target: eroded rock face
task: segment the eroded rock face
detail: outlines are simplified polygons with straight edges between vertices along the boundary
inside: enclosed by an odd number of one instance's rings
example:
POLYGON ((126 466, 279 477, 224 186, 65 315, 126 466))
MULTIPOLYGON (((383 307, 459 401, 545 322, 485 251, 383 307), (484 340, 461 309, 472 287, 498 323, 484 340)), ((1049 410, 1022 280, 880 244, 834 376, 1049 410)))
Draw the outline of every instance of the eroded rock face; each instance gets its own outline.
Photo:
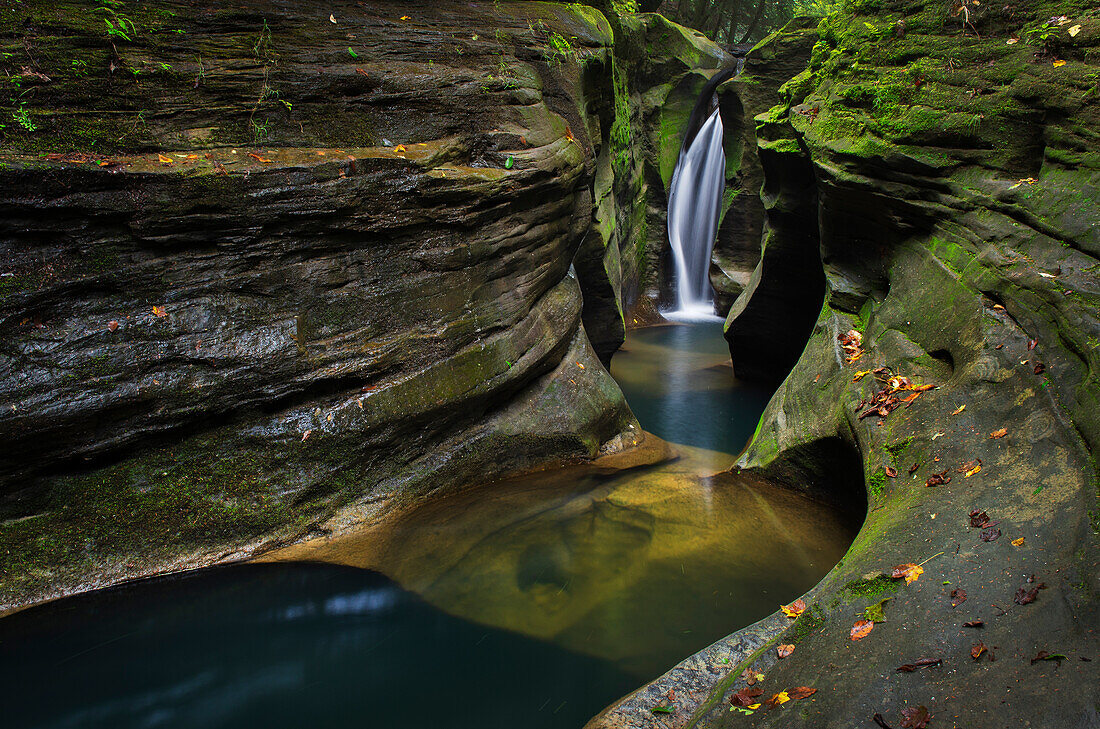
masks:
MULTIPOLYGON (((1100 167, 1093 140, 1100 134, 1100 98, 1095 94, 1100 18, 1092 3, 974 4, 954 17, 942 3, 865 1, 822 23, 809 67, 783 87, 783 103, 756 119, 768 190, 780 192, 769 209, 763 260, 733 311, 730 332, 749 332, 748 318, 768 313, 760 302, 825 275, 825 302, 799 308, 813 330, 796 364, 769 406, 739 466, 798 486, 812 474, 836 474, 847 453, 860 453, 863 469, 849 466, 834 488, 862 475, 868 498, 868 519, 845 559, 805 598, 809 608, 795 621, 778 614, 691 659, 596 719, 591 726, 656 726, 646 711, 676 689, 676 726, 869 726, 877 713, 891 726, 901 726, 904 708, 923 706, 935 717, 928 726, 989 724, 1073 727, 1097 724, 1100 576, 1097 474, 1097 318, 1100 167), (804 224, 784 234, 790 215, 808 207, 817 212, 821 267, 769 281, 769 250, 805 253, 804 224), (765 674, 762 699, 802 685, 818 689, 815 695, 745 717, 729 708, 746 668, 765 674), (897 374, 936 389, 894 393, 900 406, 881 417, 868 404, 897 374), (854 622, 885 597, 885 618, 858 642, 850 639, 854 622), (890 577, 894 565, 923 562, 923 575, 910 584, 890 577), (942 659, 943 665, 900 674, 897 668, 923 658, 942 659), (852 329, 863 335, 858 358, 838 340, 852 329), (777 659, 778 644, 795 644, 791 657, 777 659), (685 700, 678 686, 695 689, 685 700)), ((734 367, 772 368, 766 338, 788 333, 773 329, 756 349, 734 347, 734 367)))
MULTIPOLYGON (((622 328, 622 291, 639 287, 645 256, 620 264, 619 245, 640 245, 646 192, 612 154, 641 156, 629 134, 613 144, 612 126, 644 90, 612 84, 614 37, 607 19, 590 8, 539 3, 438 3, 412 11, 407 4, 336 2, 320 7, 258 1, 234 8, 180 2, 132 8, 130 40, 105 36, 102 22, 79 3, 26 3, 0 21, 4 47, 33 48, 25 125, 6 126, 0 178, 0 287, 0 476, 2 499, 0 603, 10 606, 142 574, 243 556, 271 542, 336 530, 465 480, 630 446, 634 419, 589 342, 581 317, 597 326, 599 352, 608 357, 622 328), (602 306, 588 299, 605 290, 602 306)), ((693 52, 677 63, 681 75, 699 60, 693 52)))

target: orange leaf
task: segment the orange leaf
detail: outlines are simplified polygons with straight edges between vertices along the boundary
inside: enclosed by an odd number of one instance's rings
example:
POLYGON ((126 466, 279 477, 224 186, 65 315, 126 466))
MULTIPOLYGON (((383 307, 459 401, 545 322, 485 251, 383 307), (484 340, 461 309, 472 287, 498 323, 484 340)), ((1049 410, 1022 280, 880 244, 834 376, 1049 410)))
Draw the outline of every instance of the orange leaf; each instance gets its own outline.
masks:
POLYGON ((251 153, 251 152, 247 155, 253 158, 262 163, 271 163, 271 159, 267 159, 256 153, 251 153))
POLYGON ((301 440, 303 442, 307 440, 310 436, 312 432, 312 430, 306 430, 303 434, 301 440))
POLYGON ((794 700, 799 700, 810 696, 817 692, 818 689, 804 686, 792 688, 788 693, 791 699, 794 700))
POLYGON ((1019 539, 1012 540, 1011 544, 1014 546, 1019 547, 1024 545, 1025 541, 1024 537, 1017 538, 1019 539))
POLYGON ((406 152, 406 148, 405 145, 399 144, 394 148, 394 152, 397 153, 402 153, 406 152))
POLYGON ((794 644, 782 644, 777 647, 777 654, 780 659, 785 658, 792 654, 795 648, 794 644))
POLYGON ((874 622, 867 620, 858 620, 853 626, 850 632, 850 639, 853 641, 858 641, 865 637, 870 633, 874 626, 874 622))
POLYGON ((171 158, 166 156, 162 154, 158 154, 159 161, 164 164, 169 165, 175 163, 171 158))
POLYGON ((974 475, 982 470, 980 462, 973 467, 965 472, 964 477, 968 478, 973 475, 974 475))
POLYGON ((935 389, 936 385, 925 384, 927 385, 913 385, 908 388, 912 391, 918 392, 922 392, 930 390, 935 389))
POLYGON ((163 318, 167 316, 166 308, 154 305, 152 308, 152 313, 159 318, 163 318))
POLYGON ((1007 433, 1007 428, 1001 428, 997 430, 990 433, 990 438, 995 439, 999 439, 1004 437, 1007 433))
POLYGON ((108 330, 112 332, 116 331, 119 327, 119 322, 116 320, 111 320, 107 326, 108 330))
POLYGON ((1060 60, 1055 60, 1052 64, 1053 67, 1057 68, 1066 65, 1066 61, 1064 60, 1058 59, 1060 60))
POLYGON ((965 404, 960 406, 951 413, 951 415, 957 415, 961 413, 965 410, 966 406, 965 404))
POLYGON ((909 584, 917 580, 924 571, 920 565, 909 563, 895 566, 891 575, 893 579, 899 579, 904 577, 906 584, 909 584))
POLYGON ((796 618, 805 611, 806 605, 803 599, 800 598, 789 605, 780 605, 781 609, 787 617, 796 618))
POLYGON ((774 695, 763 703, 768 706, 772 707, 780 705, 789 701, 790 699, 788 692, 783 691, 774 695))
POLYGON ((972 657, 976 660, 985 652, 987 648, 984 642, 979 641, 977 644, 972 647, 971 652, 972 657))

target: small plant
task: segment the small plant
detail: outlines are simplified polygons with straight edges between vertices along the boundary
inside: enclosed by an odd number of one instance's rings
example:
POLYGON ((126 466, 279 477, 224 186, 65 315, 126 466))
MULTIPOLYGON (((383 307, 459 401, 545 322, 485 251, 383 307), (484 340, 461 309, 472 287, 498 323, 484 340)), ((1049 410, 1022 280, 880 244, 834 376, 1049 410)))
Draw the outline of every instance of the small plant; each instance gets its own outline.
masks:
POLYGON ((12 113, 12 119, 28 132, 35 132, 38 128, 31 118, 29 113, 26 108, 25 103, 21 103, 19 108, 12 113))
POLYGON ((576 58, 576 52, 570 40, 561 35, 556 32, 551 32, 547 38, 547 42, 550 48, 550 52, 545 57, 547 61, 552 63, 561 62, 576 58))

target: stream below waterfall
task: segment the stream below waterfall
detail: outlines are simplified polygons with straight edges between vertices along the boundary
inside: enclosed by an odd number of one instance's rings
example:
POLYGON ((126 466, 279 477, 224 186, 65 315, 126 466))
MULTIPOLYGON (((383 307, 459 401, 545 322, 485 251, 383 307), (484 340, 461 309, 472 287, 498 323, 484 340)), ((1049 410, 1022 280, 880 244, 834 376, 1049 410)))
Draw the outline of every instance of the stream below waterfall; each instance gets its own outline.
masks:
POLYGON ((549 470, 448 494, 364 531, 287 548, 267 557, 274 563, 225 567, 139 582, 41 605, 0 620, 0 699, 7 727, 153 728, 158 727, 401 727, 558 729, 579 726, 608 704, 713 641, 774 611, 812 586, 844 555, 861 519, 748 476, 723 473, 750 436, 770 393, 736 383, 719 323, 659 326, 630 332, 611 369, 644 428, 673 444, 679 459, 612 473, 582 466, 549 470))

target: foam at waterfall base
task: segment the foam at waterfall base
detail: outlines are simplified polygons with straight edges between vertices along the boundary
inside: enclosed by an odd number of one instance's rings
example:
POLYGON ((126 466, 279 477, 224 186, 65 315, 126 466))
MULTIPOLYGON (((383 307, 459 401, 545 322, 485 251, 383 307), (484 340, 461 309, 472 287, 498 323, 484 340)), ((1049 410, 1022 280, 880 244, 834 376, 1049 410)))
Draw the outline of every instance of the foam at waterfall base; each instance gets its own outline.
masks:
POLYGON ((660 312, 662 317, 669 321, 682 322, 724 322, 724 318, 715 314, 712 302, 702 302, 683 306, 674 310, 665 310, 660 312))

